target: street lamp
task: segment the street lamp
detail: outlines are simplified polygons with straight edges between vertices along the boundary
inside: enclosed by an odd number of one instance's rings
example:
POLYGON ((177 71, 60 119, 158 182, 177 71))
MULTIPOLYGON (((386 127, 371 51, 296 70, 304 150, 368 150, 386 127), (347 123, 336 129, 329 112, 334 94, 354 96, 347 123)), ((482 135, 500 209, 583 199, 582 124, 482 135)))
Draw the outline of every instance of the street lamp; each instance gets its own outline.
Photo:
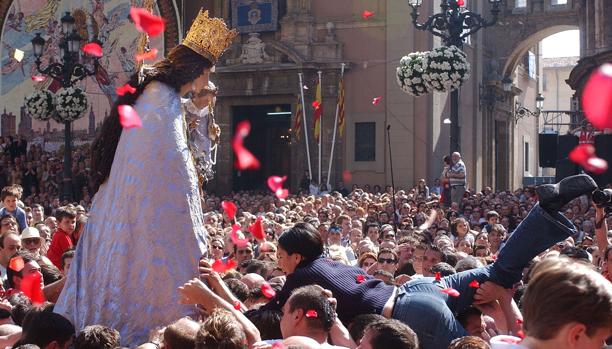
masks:
MULTIPOLYGON (((75 29, 76 19, 67 11, 64 16, 60 19, 64 37, 59 43, 61 63, 51 63, 45 68, 41 67, 41 60, 46 42, 38 32, 31 41, 35 60, 36 69, 39 73, 49 76, 60 83, 63 88, 71 87, 77 82, 89 76, 97 74, 99 63, 99 57, 93 57, 93 69, 90 69, 79 62, 80 58, 80 48, 82 39, 75 29)), ((63 192, 65 200, 72 200, 72 144, 71 121, 64 121, 65 137, 63 192)))
MULTIPOLYGON (((481 15, 470 11, 463 7, 464 0, 440 0, 440 4, 441 12, 431 16, 423 23, 418 23, 419 9, 423 0, 408 0, 408 4, 412 9, 412 22, 416 29, 428 31, 434 35, 442 38, 445 45, 449 46, 453 45, 461 49, 463 46, 463 39, 483 28, 494 25, 497 21, 498 16, 500 12, 499 5, 502 0, 490 0, 492 19, 488 20, 484 19, 481 15)), ((451 107, 450 118, 451 122, 450 143, 450 152, 460 151, 459 105, 459 89, 451 91, 451 107)))
POLYGON ((543 103, 545 99, 542 94, 538 94, 535 100, 536 102, 536 110, 532 111, 529 109, 523 106, 520 102, 516 101, 515 106, 514 118, 516 123, 521 119, 525 117, 537 117, 542 113, 543 103))

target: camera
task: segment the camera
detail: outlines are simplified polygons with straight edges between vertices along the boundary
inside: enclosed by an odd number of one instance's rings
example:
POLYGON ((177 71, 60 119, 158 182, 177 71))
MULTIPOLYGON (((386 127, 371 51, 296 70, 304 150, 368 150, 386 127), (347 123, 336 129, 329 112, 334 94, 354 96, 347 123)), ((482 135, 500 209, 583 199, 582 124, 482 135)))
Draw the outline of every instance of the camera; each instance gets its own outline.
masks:
POLYGON ((596 190, 592 195, 592 199, 595 205, 599 207, 603 207, 605 209, 606 213, 606 214, 610 214, 612 211, 612 189, 605 189, 603 190, 596 190))

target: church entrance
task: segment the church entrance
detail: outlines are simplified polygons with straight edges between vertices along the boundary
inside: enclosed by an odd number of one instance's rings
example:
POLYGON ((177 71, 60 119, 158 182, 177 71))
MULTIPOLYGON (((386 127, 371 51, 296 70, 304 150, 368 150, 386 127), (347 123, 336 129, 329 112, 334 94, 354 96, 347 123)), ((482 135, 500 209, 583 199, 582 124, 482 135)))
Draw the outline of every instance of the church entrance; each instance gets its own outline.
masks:
POLYGON ((261 168, 257 170, 240 171, 233 167, 233 191, 248 190, 267 190, 267 178, 272 175, 289 176, 284 187, 290 187, 291 157, 290 147, 291 137, 290 133, 291 121, 291 105, 287 104, 275 105, 236 106, 232 108, 232 132, 240 121, 247 120, 251 122, 251 131, 244 144, 261 163, 261 168))

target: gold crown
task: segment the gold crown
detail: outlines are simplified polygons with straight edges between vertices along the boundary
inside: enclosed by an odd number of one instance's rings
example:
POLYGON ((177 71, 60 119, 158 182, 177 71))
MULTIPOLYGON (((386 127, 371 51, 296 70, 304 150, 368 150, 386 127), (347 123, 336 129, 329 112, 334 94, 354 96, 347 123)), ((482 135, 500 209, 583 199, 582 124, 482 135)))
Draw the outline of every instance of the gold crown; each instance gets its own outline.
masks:
POLYGON ((223 20, 219 18, 210 18, 207 11, 201 10, 191 26, 182 44, 215 63, 224 52, 231 44, 233 40, 239 33, 235 30, 229 30, 223 20))

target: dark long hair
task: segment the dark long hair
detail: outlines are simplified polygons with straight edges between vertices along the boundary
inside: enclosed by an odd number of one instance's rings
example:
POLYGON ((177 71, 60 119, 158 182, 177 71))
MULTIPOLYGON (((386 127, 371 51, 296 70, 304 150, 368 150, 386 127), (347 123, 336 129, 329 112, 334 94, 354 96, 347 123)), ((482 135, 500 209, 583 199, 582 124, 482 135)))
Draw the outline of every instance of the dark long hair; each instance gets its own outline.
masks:
POLYGON ((197 78, 206 70, 212 67, 213 63, 186 46, 178 45, 171 50, 165 58, 154 64, 152 69, 148 70, 141 84, 138 83, 138 73, 133 74, 128 83, 136 88, 136 92, 132 94, 127 93, 117 98, 108 117, 104 120, 99 133, 96 137, 91 148, 91 161, 93 192, 97 192, 98 188, 109 177, 115 153, 122 131, 117 106, 122 105, 134 105, 145 89, 147 85, 153 81, 159 81, 171 87, 179 92, 181 87, 197 78))
POLYGON ((279 246, 283 248, 289 255, 297 253, 303 256, 304 258, 298 266, 299 267, 306 265, 316 259, 323 254, 324 247, 322 238, 317 230, 310 223, 297 223, 291 228, 283 233, 278 240, 279 246))

